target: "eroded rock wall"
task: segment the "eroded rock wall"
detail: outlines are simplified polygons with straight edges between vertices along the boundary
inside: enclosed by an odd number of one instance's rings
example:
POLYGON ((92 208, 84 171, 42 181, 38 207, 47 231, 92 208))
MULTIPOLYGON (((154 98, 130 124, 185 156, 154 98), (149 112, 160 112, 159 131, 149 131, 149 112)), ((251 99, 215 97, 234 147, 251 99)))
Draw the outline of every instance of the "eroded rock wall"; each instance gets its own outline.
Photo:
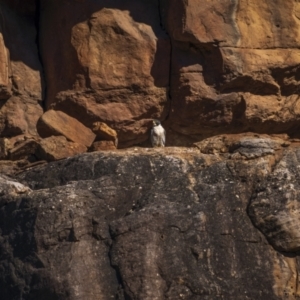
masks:
POLYGON ((119 141, 123 147, 144 141, 148 134, 151 118, 166 119, 169 108, 168 94, 171 51, 170 41, 167 34, 160 26, 159 2, 155 0, 147 1, 93 1, 78 2, 44 1, 41 4, 41 26, 40 41, 46 77, 48 84, 46 106, 64 111, 77 119, 90 128, 93 122, 102 121, 113 127, 118 131, 119 141), (53 23, 53 14, 57 20, 53 23))
POLYGON ((115 151, 110 154, 100 153, 90 153, 53 163, 18 174, 16 183, 6 178, 1 178, 0 219, 1 240, 0 255, 0 290, 5 299, 147 299, 297 299, 299 295, 299 264, 298 203, 293 188, 298 186, 298 168, 299 148, 288 148, 277 146, 267 137, 247 138, 228 155, 203 154, 196 148, 174 148, 167 150, 146 150, 115 151), (245 151, 253 154, 249 159, 244 156, 245 151), (266 201, 265 194, 272 195, 266 201), (285 192, 280 189, 287 186, 285 192))
MULTIPOLYGON (((1 59, 2 98, 14 97, 8 102, 7 122, 10 127, 19 128, 8 132, 15 134, 26 131, 28 122, 31 130, 35 121, 24 120, 22 124, 9 115, 12 104, 22 110, 22 106, 12 93, 12 86, 17 86, 19 91, 33 91, 40 100, 44 73, 46 91, 44 99, 45 109, 61 110, 90 128, 93 122, 104 122, 118 132, 120 148, 144 142, 148 139, 151 118, 161 119, 168 132, 167 145, 189 145, 193 142, 215 134, 251 131, 262 133, 287 133, 298 137, 299 111, 298 107, 299 81, 299 3, 291 0, 262 2, 241 0, 211 1, 180 0, 122 1, 89 0, 81 1, 25 1, 22 5, 17 1, 2 0, 3 33, 1 59), (9 64, 15 75, 10 77, 9 64), (18 23, 19 31, 13 31, 18 23), (13 37, 14 43, 9 42, 13 37)), ((34 112, 35 119, 41 114, 34 112)), ((3 127, 2 135, 8 134, 3 127)), ((27 114, 18 119, 26 119, 27 114)))
POLYGON ((184 134, 211 135, 217 132, 222 133, 247 131, 266 132, 286 132, 293 133, 297 129, 298 117, 297 108, 299 89, 299 36, 298 27, 300 22, 298 16, 299 4, 294 1, 281 2, 272 1, 262 4, 255 1, 211 1, 185 1, 177 0, 175 5, 171 5, 171 0, 167 5, 167 26, 170 36, 173 41, 171 93, 173 112, 170 116, 171 128, 184 134))
POLYGON ((16 181, 6 177, 0 178, 0 293, 6 299, 227 299, 299 299, 299 248, 299 140, 290 138, 299 136, 299 26, 300 10, 298 1, 232 1, 160 0, 140 1, 72 0, 14 1, 0 0, 0 171, 15 176, 16 181), (152 118, 160 119, 167 130, 167 146, 194 145, 198 148, 133 149, 126 151, 113 151, 116 147, 123 148, 139 144, 147 146, 152 118), (74 155, 105 148, 111 152, 74 155), (17 173, 36 164, 46 164, 26 172, 17 173))

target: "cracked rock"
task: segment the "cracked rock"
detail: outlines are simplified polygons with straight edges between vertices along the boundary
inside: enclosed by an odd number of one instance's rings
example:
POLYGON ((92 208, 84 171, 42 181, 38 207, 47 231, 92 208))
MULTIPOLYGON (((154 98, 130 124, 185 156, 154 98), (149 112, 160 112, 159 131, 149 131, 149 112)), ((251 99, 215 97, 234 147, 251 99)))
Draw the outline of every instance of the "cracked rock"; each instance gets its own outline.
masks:
POLYGON ((290 252, 296 252, 300 250, 300 192, 299 160, 300 154, 299 150, 292 152, 288 152, 278 164, 274 170, 267 179, 260 183, 253 194, 248 210, 249 215, 256 227, 262 231, 272 246, 279 251, 290 252))
POLYGON ((5 299, 39 299, 47 293, 54 299, 167 299, 217 299, 244 300, 245 293, 249 299, 280 299, 281 294, 272 287, 280 285, 284 289, 291 272, 298 272, 295 258, 287 265, 285 257, 275 251, 266 241, 262 233, 254 227, 246 213, 249 200, 257 181, 271 173, 269 156, 251 160, 229 160, 231 164, 213 155, 206 155, 183 148, 141 149, 123 151, 87 153, 34 168, 17 175, 17 180, 33 190, 29 193, 2 196, 0 206, 0 270, 0 289, 5 299), (243 180, 244 172, 248 174, 247 181, 243 180), (279 272, 279 278, 273 276, 274 272, 279 272))

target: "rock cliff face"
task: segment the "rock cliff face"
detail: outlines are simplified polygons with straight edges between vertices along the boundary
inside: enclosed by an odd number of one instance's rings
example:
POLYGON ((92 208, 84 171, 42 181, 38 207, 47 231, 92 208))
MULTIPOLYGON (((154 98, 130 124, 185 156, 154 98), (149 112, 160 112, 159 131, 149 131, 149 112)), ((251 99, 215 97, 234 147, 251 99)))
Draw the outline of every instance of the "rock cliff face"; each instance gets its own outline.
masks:
POLYGON ((73 0, 17 1, 1 0, 1 7, 1 73, 2 125, 0 131, 1 136, 12 136, 26 132, 34 134, 36 121, 42 113, 40 100, 44 101, 44 109, 60 110, 92 129, 92 122, 104 122, 117 131, 120 147, 125 147, 147 141, 150 119, 155 118, 162 120, 168 131, 168 145, 189 145, 194 141, 217 134, 251 131, 262 133, 288 133, 297 137, 299 117, 299 86, 300 38, 298 29, 300 21, 300 5, 297 1, 289 0, 283 2, 271 1, 263 4, 259 1, 229 1, 161 0, 141 1, 73 0), (11 113, 13 107, 15 114, 11 113))
POLYGON ((5 300, 75 299, 295 299, 299 299, 299 189, 300 55, 300 1, 215 0, 0 0, 0 184, 0 294, 5 300), (153 118, 161 120, 167 132, 167 149, 149 150, 149 131, 153 118), (137 145, 143 148, 124 150, 137 145))
POLYGON ((1 239, 0 256, 0 290, 4 299, 206 299, 296 299, 300 296, 299 285, 299 199, 297 199, 299 151, 299 147, 295 148, 273 143, 271 138, 250 136, 245 140, 240 141, 241 146, 224 154, 202 154, 198 148, 167 148, 163 150, 137 150, 117 151, 107 154, 103 152, 86 154, 35 168, 17 175, 16 181, 1 177, 0 220, 1 239), (246 148, 252 159, 241 155, 246 148))

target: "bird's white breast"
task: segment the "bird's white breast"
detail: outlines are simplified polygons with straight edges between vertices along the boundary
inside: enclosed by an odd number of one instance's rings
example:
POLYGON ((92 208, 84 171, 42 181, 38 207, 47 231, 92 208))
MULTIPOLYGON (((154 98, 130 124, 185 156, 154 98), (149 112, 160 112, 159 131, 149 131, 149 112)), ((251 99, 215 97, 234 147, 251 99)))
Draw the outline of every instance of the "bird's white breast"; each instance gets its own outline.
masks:
POLYGON ((156 126, 153 128, 153 130, 154 134, 160 136, 164 135, 164 128, 160 125, 156 126))

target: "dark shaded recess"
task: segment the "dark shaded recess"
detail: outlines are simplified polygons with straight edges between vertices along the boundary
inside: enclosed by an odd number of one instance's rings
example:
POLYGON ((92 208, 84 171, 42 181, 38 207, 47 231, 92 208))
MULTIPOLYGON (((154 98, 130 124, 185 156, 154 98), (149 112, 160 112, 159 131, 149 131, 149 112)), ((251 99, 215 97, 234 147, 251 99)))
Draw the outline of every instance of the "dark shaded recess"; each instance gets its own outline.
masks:
MULTIPOLYGON (((185 120, 181 120, 183 124, 187 120, 202 127, 203 132, 211 132, 215 128, 219 128, 219 132, 225 132, 229 130, 228 127, 230 126, 232 131, 236 130, 237 132, 241 130, 241 124, 245 121, 246 101, 237 93, 216 95, 215 98, 201 98, 201 101, 193 101, 186 103, 179 100, 174 102, 174 106, 176 107, 177 114, 182 114, 185 116, 185 120)), ((176 99, 180 99, 188 95, 192 95, 191 88, 188 84, 180 87, 175 94, 176 99)))
MULTIPOLYGON (((219 93, 226 94, 236 92, 249 92, 256 95, 273 95, 279 93, 279 89, 277 85, 263 81, 264 80, 255 79, 248 75, 236 75, 232 79, 232 71, 229 66, 224 65, 224 62, 219 45, 219 43, 193 44, 189 43, 189 48, 191 52, 197 52, 202 56, 198 58, 198 63, 203 66, 203 75, 205 83, 209 86, 211 86, 216 89, 219 93)), ((188 59, 186 62, 188 67, 188 59)), ((186 55, 193 55, 192 53, 186 55)))
POLYGON ((12 4, 8 8, 5 4, 1 4, 1 29, 6 47, 9 49, 10 57, 10 61, 21 61, 32 69, 42 72, 42 67, 39 60, 39 55, 37 46, 36 41, 37 34, 36 33, 36 19, 37 17, 34 11, 28 15, 24 14, 17 13, 11 10, 12 4))
POLYGON ((48 300, 67 300, 71 299, 69 292, 68 293, 67 283, 59 284, 49 275, 47 271, 42 270, 38 270, 32 274, 30 285, 30 292, 25 300, 41 300, 39 299, 48 300))
POLYGON ((45 72, 44 68, 42 55, 40 47, 40 38, 41 34, 40 29, 40 14, 41 4, 41 0, 35 0, 36 5, 36 9, 34 17, 34 21, 36 30, 36 37, 35 41, 38 53, 38 58, 41 65, 41 75, 42 97, 43 101, 42 102, 43 109, 45 110, 45 97, 47 92, 47 88, 45 76, 45 72))
POLYGON ((235 78, 231 80, 227 83, 223 83, 220 87, 220 89, 219 89, 221 93, 240 92, 248 92, 255 95, 259 95, 263 96, 268 95, 275 95, 279 93, 279 87, 274 84, 255 79, 251 76, 247 75, 242 75, 240 76, 235 78))
POLYGON ((0 3, 4 3, 8 6, 13 10, 20 14, 31 17, 34 17, 37 9, 36 10, 37 2, 40 0, 1 0, 0 3))
MULTIPOLYGON (((217 43, 213 43, 199 44, 201 43, 194 44, 190 42, 185 42, 173 41, 172 62, 172 74, 176 76, 182 68, 186 68, 191 66, 198 65, 203 68, 202 72, 204 79, 205 83, 209 86, 213 86, 214 88, 218 89, 223 80, 223 75, 224 71, 223 66, 223 59, 220 50, 217 43)), ((173 84, 176 90, 178 87, 172 81, 172 86, 173 84)), ((200 72, 198 71, 190 71, 193 72, 200 72)))
POLYGON ((288 96, 294 94, 299 94, 300 92, 300 67, 298 66, 290 66, 292 67, 284 68, 275 68, 271 70, 271 73, 275 80, 279 85, 281 88, 281 95, 284 96, 288 96))
POLYGON ((205 43, 207 44, 197 45, 195 46, 199 49, 203 56, 203 72, 204 80, 207 85, 215 87, 217 89, 219 89, 222 81, 222 76, 224 72, 223 65, 223 60, 221 52, 219 47, 217 43, 205 43))

